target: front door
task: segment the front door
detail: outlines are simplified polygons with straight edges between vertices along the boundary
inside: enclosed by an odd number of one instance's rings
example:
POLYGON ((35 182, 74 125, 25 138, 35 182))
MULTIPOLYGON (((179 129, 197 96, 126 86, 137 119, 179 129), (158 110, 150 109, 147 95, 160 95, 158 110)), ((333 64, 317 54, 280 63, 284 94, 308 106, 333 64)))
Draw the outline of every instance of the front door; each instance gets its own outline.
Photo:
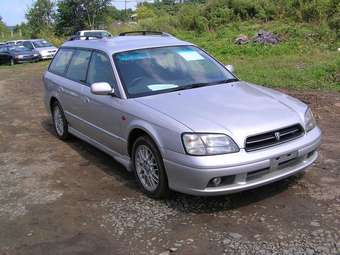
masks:
POLYGON ((91 127, 90 133, 88 133, 88 136, 110 149, 121 154, 122 150, 121 125, 122 112, 119 109, 123 99, 109 95, 95 95, 91 93, 90 84, 97 82, 106 82, 110 84, 112 88, 115 88, 116 84, 111 63, 107 55, 101 52, 94 51, 91 58, 91 63, 90 61, 87 77, 87 81, 88 86, 84 86, 82 90, 83 102, 84 102, 83 113, 85 119, 91 127))

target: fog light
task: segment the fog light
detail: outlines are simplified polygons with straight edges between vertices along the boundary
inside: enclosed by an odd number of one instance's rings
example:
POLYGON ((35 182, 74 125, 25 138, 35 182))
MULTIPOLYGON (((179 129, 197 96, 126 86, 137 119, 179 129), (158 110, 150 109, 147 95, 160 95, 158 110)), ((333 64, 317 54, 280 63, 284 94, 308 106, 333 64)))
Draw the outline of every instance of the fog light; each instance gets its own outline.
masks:
POLYGON ((219 177, 215 177, 217 178, 213 178, 211 181, 211 183, 214 184, 212 185, 216 187, 220 185, 222 181, 223 180, 219 177))

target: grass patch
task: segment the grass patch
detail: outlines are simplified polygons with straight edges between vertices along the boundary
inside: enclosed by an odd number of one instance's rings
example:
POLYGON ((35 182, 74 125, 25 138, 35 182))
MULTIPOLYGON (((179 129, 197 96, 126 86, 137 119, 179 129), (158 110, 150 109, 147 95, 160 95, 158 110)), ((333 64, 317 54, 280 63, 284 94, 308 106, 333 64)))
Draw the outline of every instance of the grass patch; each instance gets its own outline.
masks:
MULTIPOLYGON (((316 90, 340 90, 340 52, 336 51, 337 42, 326 44, 322 39, 323 32, 308 24, 288 25, 278 22, 259 24, 251 23, 233 24, 216 32, 199 34, 192 32, 180 32, 176 35, 180 38, 194 43, 206 50, 222 62, 226 64, 234 64, 236 68, 236 74, 243 80, 271 87, 284 88, 316 90), (264 29, 275 32, 282 38, 282 42, 277 45, 262 45, 251 43, 242 46, 233 44, 235 39, 240 33, 252 37, 259 29, 264 29)), ((332 40, 331 36, 326 39, 332 40)))

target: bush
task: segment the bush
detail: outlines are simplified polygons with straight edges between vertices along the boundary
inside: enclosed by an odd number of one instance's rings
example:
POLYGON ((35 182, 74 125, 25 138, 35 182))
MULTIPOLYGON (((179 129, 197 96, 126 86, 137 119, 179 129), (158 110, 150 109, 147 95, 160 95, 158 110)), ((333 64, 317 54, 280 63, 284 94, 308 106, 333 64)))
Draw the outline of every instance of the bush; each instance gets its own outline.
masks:
POLYGON ((205 5, 203 9, 202 14, 207 20, 209 29, 215 29, 219 27, 220 26, 228 24, 232 19, 233 17, 233 11, 226 6, 226 1, 222 0, 211 0, 205 5))
POLYGON ((175 27, 179 26, 178 25, 176 20, 175 17, 168 15, 163 15, 157 17, 144 19, 140 21, 139 20, 138 27, 142 30, 149 30, 164 31, 170 33, 174 33, 175 31, 175 27))
POLYGON ((207 30, 208 28, 208 21, 205 17, 201 16, 201 14, 200 5, 194 4, 185 4, 180 9, 177 16, 178 18, 178 24, 182 29, 189 30, 193 30, 198 32, 202 32, 207 30))
POLYGON ((58 47, 63 44, 66 39, 67 38, 62 37, 58 37, 50 30, 41 30, 37 35, 37 36, 35 37, 44 39, 46 40, 53 44, 53 45, 58 47))

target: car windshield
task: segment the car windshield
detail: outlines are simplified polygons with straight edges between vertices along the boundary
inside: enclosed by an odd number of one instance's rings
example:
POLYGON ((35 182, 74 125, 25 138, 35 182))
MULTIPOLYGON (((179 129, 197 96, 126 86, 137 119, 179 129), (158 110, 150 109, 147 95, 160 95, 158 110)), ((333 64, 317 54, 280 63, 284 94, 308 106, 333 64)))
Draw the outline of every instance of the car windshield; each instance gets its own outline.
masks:
POLYGON ((234 81, 238 81, 227 69, 203 51, 196 47, 192 46, 170 46, 157 48, 136 50, 119 53, 114 54, 114 60, 124 87, 125 91, 129 97, 137 97, 188 89, 205 86, 215 85, 234 81))
POLYGON ((53 46, 53 45, 46 41, 42 40, 40 41, 36 41, 32 42, 36 49, 37 48, 49 47, 53 46))
POLYGON ((31 50, 27 48, 22 45, 12 45, 8 46, 9 51, 18 52, 30 51, 31 50))

